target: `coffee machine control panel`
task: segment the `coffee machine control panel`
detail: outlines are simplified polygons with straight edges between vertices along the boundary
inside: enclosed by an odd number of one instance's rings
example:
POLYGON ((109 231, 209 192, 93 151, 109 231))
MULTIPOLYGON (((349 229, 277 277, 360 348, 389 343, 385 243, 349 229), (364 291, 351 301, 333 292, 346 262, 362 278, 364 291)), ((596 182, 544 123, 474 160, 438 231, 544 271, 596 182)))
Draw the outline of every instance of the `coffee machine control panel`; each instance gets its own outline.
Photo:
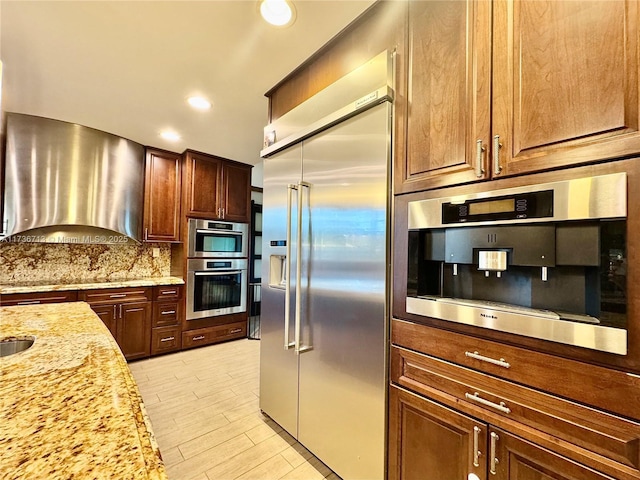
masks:
POLYGON ((460 203, 448 202, 442 204, 442 224, 448 224, 509 220, 541 218, 553 217, 554 190, 544 190, 483 199, 471 199, 460 203))

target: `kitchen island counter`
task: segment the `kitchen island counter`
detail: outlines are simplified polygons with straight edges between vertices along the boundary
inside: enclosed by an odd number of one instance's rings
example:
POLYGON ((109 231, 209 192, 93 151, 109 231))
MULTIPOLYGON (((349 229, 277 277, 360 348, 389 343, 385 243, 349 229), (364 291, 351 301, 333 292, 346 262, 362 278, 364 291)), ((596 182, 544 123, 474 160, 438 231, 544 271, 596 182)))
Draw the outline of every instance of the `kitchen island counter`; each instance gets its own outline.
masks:
POLYGON ((166 479, 165 471, 140 394, 123 356, 109 331, 85 302, 0 307, 0 338, 35 336, 35 342, 28 350, 0 358, 0 478, 17 478, 166 479))

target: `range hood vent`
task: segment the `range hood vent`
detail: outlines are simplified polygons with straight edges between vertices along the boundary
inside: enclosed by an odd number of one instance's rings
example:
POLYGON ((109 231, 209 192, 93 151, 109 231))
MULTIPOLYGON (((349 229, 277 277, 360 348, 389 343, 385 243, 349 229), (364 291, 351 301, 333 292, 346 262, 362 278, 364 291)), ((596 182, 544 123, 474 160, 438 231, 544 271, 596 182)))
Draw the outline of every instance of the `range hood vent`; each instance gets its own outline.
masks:
POLYGON ((7 113, 3 234, 8 241, 20 242, 71 243, 109 243, 124 244, 141 239, 144 177, 144 147, 138 143, 101 131, 71 123, 23 114, 7 113))

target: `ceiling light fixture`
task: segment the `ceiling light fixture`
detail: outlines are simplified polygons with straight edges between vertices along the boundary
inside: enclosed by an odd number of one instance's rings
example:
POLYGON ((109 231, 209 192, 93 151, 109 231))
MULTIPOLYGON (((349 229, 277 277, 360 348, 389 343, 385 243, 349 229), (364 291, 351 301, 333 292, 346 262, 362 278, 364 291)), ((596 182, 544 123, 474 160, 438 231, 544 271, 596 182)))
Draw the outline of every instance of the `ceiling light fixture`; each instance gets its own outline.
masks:
POLYGON ((187 99, 187 100, 190 105, 195 108, 201 110, 206 110, 211 108, 211 104, 208 100, 203 97, 197 96, 192 96, 187 99))
POLYGON ((260 12, 265 21, 273 25, 282 27, 291 25, 295 19, 295 10, 292 3, 287 0, 260 0, 260 12))
POLYGON ((163 139, 174 142, 180 140, 181 136, 177 133, 175 131, 169 130, 165 130, 160 133, 160 135, 163 139))

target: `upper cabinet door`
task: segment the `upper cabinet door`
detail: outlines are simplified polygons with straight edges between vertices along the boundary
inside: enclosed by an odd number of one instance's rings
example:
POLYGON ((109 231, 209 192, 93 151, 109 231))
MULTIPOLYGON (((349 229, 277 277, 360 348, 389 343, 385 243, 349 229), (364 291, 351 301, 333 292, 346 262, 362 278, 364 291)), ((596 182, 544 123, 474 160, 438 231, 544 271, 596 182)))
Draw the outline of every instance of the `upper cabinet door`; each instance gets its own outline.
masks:
POLYGON ((411 1, 409 5, 408 30, 409 66, 407 92, 407 159, 403 172, 397 172, 396 193, 413 191, 488 178, 487 147, 490 136, 491 1, 411 1))
POLYGON ((250 216, 251 166, 239 164, 224 164, 222 170, 222 178, 223 176, 221 195, 224 197, 221 199, 222 217, 226 220, 245 223, 249 222, 250 216))
POLYGON ((206 219, 218 219, 222 218, 220 202, 218 194, 221 184, 221 178, 222 160, 216 157, 189 151, 186 151, 186 181, 185 216, 198 217, 206 219))
POLYGON ((175 242, 180 240, 179 232, 180 220, 181 184, 181 155, 174 153, 156 149, 147 149, 146 156, 144 219, 144 241, 175 242))
POLYGON ((493 176, 511 175, 640 153, 638 59, 638 3, 633 0, 576 1, 534 0, 525 1, 497 0, 493 4, 494 13, 493 52, 493 118, 492 135, 500 135, 496 142, 501 144, 493 169, 493 176))

